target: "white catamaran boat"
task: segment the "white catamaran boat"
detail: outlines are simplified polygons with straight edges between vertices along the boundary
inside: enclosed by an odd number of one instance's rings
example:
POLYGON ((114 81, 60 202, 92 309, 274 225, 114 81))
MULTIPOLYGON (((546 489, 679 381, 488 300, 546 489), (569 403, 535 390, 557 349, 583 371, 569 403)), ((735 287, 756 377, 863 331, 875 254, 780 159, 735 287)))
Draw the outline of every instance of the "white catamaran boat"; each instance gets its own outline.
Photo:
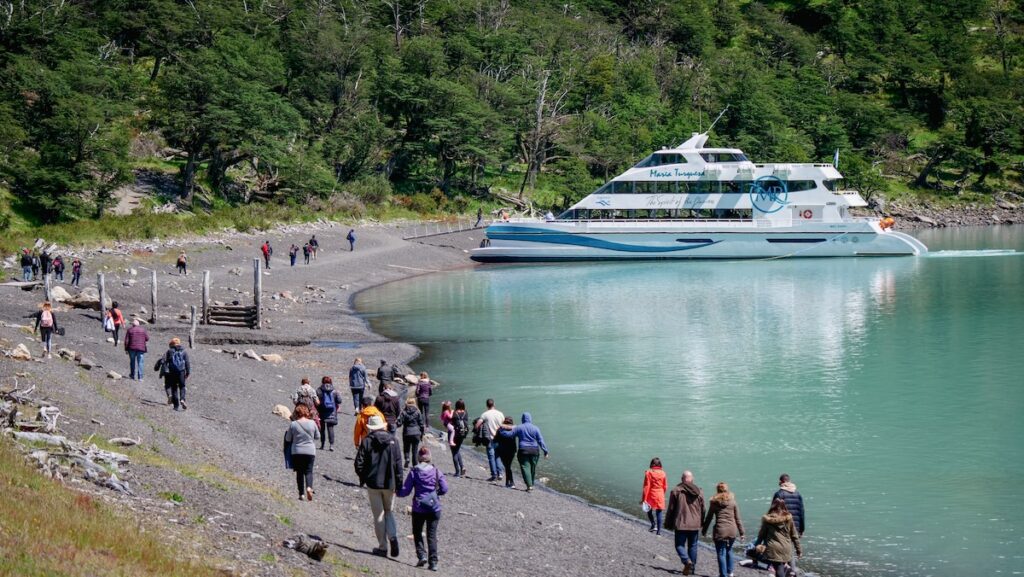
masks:
POLYGON ((739 259, 922 255, 928 248, 912 236, 891 229, 892 219, 852 217, 848 209, 868 205, 856 191, 841 190, 842 176, 832 164, 754 164, 739 149, 707 148, 708 132, 695 134, 676 148, 656 151, 558 216, 544 219, 504 219, 487 226, 485 240, 470 255, 474 261, 497 262, 660 259, 739 259))

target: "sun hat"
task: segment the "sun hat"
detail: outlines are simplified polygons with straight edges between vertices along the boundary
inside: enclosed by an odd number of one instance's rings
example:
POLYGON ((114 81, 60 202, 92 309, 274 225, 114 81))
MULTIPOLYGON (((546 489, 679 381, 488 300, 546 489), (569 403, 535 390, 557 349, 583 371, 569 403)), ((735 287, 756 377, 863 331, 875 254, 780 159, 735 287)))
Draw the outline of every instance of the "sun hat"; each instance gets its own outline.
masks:
POLYGON ((384 429, 387 425, 384 419, 378 415, 374 415, 369 418, 367 425, 367 429, 370 431, 375 431, 384 429))

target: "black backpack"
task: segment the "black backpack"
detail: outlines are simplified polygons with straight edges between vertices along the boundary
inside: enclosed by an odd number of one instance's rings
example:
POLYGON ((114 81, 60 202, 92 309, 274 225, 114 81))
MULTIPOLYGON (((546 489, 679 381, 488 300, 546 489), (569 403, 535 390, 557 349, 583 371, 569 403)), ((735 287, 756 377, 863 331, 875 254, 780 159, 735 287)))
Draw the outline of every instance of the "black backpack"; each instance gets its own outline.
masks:
POLYGON ((462 439, 468 436, 470 429, 467 415, 464 413, 454 413, 453 420, 453 426, 456 439, 462 439))

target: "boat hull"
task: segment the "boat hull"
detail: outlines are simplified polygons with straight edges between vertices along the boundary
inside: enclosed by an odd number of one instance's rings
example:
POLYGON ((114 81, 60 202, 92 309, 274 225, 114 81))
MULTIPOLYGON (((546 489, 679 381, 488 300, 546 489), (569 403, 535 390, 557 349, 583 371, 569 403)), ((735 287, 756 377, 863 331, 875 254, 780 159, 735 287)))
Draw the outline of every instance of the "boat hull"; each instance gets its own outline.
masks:
POLYGON ((613 260, 672 260, 810 258, 876 256, 913 256, 928 250, 923 245, 905 234, 880 230, 875 223, 810 223, 787 227, 759 227, 750 223, 729 223, 716 226, 641 227, 608 223, 502 223, 488 227, 486 245, 471 251, 471 258, 478 262, 547 262, 613 260))

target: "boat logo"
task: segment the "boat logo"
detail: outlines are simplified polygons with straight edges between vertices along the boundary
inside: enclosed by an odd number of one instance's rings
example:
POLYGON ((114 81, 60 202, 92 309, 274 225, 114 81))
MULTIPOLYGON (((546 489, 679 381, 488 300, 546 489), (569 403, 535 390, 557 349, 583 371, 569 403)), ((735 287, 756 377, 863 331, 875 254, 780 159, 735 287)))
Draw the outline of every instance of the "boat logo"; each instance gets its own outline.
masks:
POLYGON ((771 175, 766 175, 759 178, 750 184, 749 195, 753 207, 760 212, 768 214, 778 212, 788 204, 788 190, 785 181, 771 175))
POLYGON ((601 199, 597 201, 596 202, 597 205, 602 206, 609 207, 611 203, 610 200, 606 199, 601 199))

